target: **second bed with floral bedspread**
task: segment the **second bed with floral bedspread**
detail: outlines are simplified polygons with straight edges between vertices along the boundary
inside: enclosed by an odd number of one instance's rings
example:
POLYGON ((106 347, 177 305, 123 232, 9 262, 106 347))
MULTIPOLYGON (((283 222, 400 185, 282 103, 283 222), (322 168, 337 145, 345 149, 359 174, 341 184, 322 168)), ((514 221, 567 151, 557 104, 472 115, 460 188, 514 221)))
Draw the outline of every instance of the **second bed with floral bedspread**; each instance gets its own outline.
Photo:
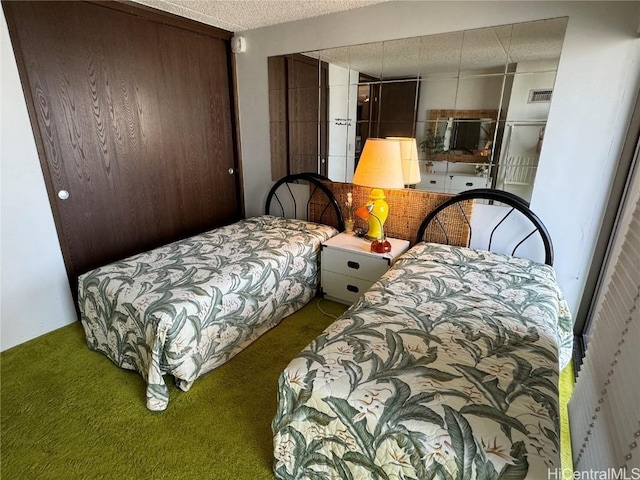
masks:
POLYGON ((297 356, 280 376, 278 410, 273 422, 275 455, 274 470, 279 479, 448 479, 547 478, 547 469, 559 466, 558 372, 571 356, 571 320, 551 267, 534 262, 471 249, 422 243, 407 252, 362 298, 297 356))
POLYGON ((168 390, 162 375, 171 374, 181 390, 188 390, 196 379, 229 359, 269 329, 310 301, 316 293, 318 282, 318 259, 320 244, 338 232, 332 227, 298 220, 267 216, 259 216, 210 231, 88 272, 79 278, 79 308, 89 347, 105 354, 120 367, 138 371, 147 382, 147 407, 152 410, 164 410, 168 402, 168 390))

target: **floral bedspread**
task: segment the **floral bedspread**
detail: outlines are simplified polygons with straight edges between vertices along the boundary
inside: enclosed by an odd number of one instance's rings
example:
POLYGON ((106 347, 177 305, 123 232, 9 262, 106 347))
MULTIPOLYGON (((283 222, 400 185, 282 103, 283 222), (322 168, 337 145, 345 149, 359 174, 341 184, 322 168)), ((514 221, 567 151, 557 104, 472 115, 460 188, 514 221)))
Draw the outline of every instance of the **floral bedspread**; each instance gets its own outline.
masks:
POLYGON ((465 248, 422 243, 407 251, 370 290, 294 359, 279 378, 278 409, 272 424, 274 435, 274 472, 279 479, 460 479, 547 479, 547 468, 559 467, 558 371, 571 358, 571 318, 551 267, 526 260, 465 248))
POLYGON ((91 271, 79 277, 79 306, 88 346, 107 355, 117 366, 138 371, 147 383, 147 407, 152 410, 164 410, 168 402, 168 390, 163 378, 164 373, 173 375, 179 388, 186 392, 197 378, 225 362, 269 329, 310 301, 316 292, 318 281, 318 258, 320 244, 338 232, 334 228, 304 221, 268 216, 259 216, 161 247, 91 271))

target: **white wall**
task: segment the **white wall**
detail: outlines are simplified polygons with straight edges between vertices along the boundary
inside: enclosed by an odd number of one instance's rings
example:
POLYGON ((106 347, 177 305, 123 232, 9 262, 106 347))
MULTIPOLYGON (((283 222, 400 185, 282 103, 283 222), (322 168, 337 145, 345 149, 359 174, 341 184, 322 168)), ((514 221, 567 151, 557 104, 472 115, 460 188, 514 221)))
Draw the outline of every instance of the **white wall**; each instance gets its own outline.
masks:
POLYGON ((506 171, 505 167, 498 170, 497 188, 505 190, 520 196, 530 202, 539 156, 538 148, 540 135, 548 117, 551 102, 529 103, 529 92, 533 89, 552 89, 554 85, 556 74, 555 70, 557 66, 556 62, 528 62, 518 64, 513 81, 506 118, 507 122, 500 152, 500 166, 509 163, 508 158, 519 157, 526 168, 519 169, 518 181, 526 181, 526 184, 504 184, 506 171), (532 120, 538 122, 531 124, 532 120))
POLYGON ((567 16, 569 20, 531 206, 547 226, 554 241, 558 277, 573 313, 577 310, 629 117, 638 86, 640 74, 638 28, 640 6, 639 2, 482 2, 409 2, 395 1, 303 21, 244 32, 248 47, 246 52, 237 56, 237 68, 246 209, 249 216, 260 212, 270 186, 263 181, 270 176, 269 141, 267 56, 394 39, 567 16))
POLYGON ((556 75, 555 69, 556 67, 555 63, 546 65, 541 62, 530 62, 526 64, 518 64, 512 87, 507 114, 507 121, 516 121, 545 120, 548 118, 550 102, 532 103, 528 103, 529 91, 532 89, 553 89, 556 75), (544 71, 545 67, 549 70, 544 71))
POLYGON ((350 83, 350 79, 358 77, 358 72, 330 63, 328 64, 329 88, 328 125, 328 177, 334 181, 343 182, 350 182, 353 176, 355 166, 355 152, 358 84, 350 83))
POLYGON ((1 177, 0 206, 0 347, 3 350, 75 321, 76 316, 37 153, 4 16, 0 12, 1 84, 0 96, 2 104, 0 118, 0 173, 1 177))

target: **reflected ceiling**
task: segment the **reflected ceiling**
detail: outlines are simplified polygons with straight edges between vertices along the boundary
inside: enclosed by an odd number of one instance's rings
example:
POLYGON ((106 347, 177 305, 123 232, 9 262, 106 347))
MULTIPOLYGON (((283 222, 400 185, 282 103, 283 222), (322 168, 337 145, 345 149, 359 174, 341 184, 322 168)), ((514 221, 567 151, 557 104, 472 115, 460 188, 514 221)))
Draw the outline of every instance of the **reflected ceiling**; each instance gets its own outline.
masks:
POLYGON ((324 61, 349 68, 377 78, 389 78, 407 76, 425 76, 478 70, 503 72, 506 63, 517 63, 530 61, 559 61, 566 25, 566 18, 548 20, 444 34, 433 35, 329 49, 305 54, 316 58, 321 57, 324 61))

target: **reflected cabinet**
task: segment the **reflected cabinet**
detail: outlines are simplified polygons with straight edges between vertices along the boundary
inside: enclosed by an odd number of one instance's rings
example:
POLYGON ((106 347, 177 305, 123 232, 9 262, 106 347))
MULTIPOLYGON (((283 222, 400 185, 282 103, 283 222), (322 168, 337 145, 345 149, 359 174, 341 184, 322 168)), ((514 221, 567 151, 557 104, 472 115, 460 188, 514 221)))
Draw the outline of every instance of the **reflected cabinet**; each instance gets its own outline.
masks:
POLYGON ((326 153, 328 138, 326 133, 327 121, 327 98, 329 94, 327 83, 328 68, 327 64, 300 54, 272 57, 268 58, 271 156, 272 179, 277 180, 287 175, 312 171, 326 175, 326 153))
POLYGON ((419 147, 421 179, 414 187, 453 193, 479 185, 512 191, 529 200, 533 187, 567 23, 566 17, 545 20, 343 47, 269 58, 269 73, 272 170, 274 174, 312 168, 327 175, 334 181, 350 182, 366 138, 414 137, 419 147))

